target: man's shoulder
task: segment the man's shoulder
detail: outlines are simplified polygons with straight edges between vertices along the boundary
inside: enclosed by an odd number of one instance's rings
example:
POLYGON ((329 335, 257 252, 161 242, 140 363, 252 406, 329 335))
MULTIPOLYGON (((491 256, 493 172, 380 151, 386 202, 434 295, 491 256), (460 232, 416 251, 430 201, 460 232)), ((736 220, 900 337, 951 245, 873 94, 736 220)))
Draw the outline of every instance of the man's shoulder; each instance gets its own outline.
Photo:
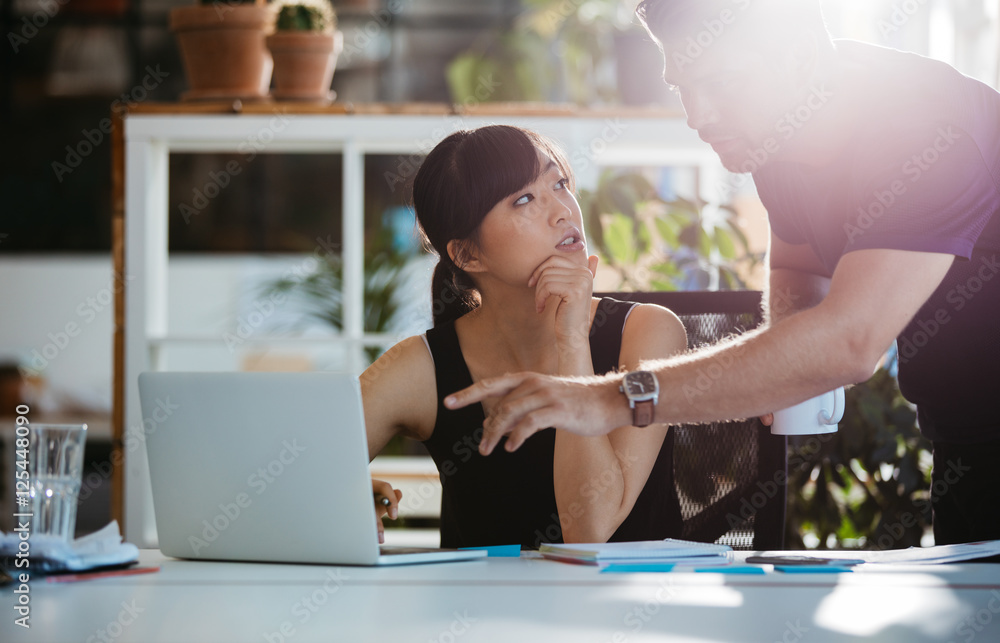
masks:
POLYGON ((874 131, 898 131, 909 129, 919 130, 943 122, 967 129, 975 129, 985 119, 995 119, 996 112, 1000 107, 1000 94, 993 88, 973 78, 966 76, 949 64, 914 53, 852 40, 836 40, 838 57, 864 70, 853 87, 857 94, 854 99, 867 105, 870 117, 867 121, 874 131))

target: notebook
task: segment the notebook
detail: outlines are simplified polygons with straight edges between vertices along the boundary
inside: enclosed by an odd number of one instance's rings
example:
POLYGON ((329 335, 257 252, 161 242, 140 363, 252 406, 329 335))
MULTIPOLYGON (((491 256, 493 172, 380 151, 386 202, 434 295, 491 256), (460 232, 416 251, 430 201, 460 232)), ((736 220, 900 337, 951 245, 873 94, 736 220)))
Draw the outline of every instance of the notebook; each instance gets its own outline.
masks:
POLYGON ((138 380, 159 545, 165 555, 190 559, 366 565, 383 565, 466 560, 487 556, 485 551, 379 547, 360 389, 357 377, 335 373, 208 373, 152 372, 140 374, 138 380))
POLYGON ((728 553, 732 551, 731 547, 724 545, 694 542, 668 538, 664 540, 628 542, 571 544, 542 544, 538 551, 545 557, 563 561, 594 565, 621 562, 648 562, 703 565, 710 564, 724 564, 729 562, 728 553))

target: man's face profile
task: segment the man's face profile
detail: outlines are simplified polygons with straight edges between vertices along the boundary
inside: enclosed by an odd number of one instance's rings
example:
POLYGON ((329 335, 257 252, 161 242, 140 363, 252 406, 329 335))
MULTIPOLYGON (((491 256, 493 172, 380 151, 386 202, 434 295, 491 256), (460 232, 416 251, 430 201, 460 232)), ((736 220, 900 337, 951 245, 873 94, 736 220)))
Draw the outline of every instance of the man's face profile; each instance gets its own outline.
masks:
MULTIPOLYGON (((671 30, 655 35, 661 46, 664 59, 664 81, 678 92, 690 127, 698 131, 700 138, 710 144, 728 170, 740 173, 754 172, 777 154, 804 124, 789 116, 808 100, 809 90, 795 58, 795 47, 761 43, 767 37, 757 28, 762 17, 731 10, 701 12, 694 10, 671 24, 671 30)), ((814 99, 811 103, 812 108, 821 108, 823 103, 814 99)))

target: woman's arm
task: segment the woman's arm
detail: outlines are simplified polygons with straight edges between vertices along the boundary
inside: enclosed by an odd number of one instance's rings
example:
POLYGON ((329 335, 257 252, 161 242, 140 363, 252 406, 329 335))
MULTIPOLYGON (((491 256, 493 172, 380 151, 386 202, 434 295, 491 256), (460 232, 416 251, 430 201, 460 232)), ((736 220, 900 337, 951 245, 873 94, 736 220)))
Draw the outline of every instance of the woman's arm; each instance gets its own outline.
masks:
MULTIPOLYGON (((643 428, 627 426, 618 428, 605 436, 583 437, 563 431, 556 432, 554 467, 555 493, 565 542, 606 542, 630 513, 649 476, 667 431, 667 425, 651 425, 643 428)), ((662 358, 682 352, 687 348, 686 334, 680 320, 667 309, 652 305, 635 306, 629 316, 623 333, 620 360, 623 370, 636 370, 642 360, 662 358)))
MULTIPOLYGON (((423 440, 431 434, 436 417, 436 386, 433 362, 422 337, 410 337, 389 349, 360 376, 370 461, 374 458, 395 435, 400 434, 423 440)), ((384 528, 382 522, 384 515, 394 520, 398 515, 398 504, 403 494, 384 481, 372 479, 379 542, 384 543, 384 528)))
POLYGON ((437 393, 433 360, 422 338, 416 335, 406 339, 392 347, 365 371, 360 378, 368 443, 369 459, 374 458, 395 435, 400 434, 419 440, 426 440, 432 433, 437 411, 437 393))

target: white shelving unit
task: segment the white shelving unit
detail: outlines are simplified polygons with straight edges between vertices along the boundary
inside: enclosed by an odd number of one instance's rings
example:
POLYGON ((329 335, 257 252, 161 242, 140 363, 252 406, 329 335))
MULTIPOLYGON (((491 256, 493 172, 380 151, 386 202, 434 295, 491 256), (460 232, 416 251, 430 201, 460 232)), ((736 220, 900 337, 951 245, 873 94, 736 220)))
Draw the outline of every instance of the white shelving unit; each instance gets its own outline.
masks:
MULTIPOLYGON (((365 154, 422 155, 451 131, 502 122, 533 129, 553 138, 563 146, 582 186, 594 185, 601 166, 698 166, 701 189, 718 184, 724 172, 711 148, 702 142, 679 115, 628 112, 625 117, 603 112, 589 112, 576 115, 442 114, 295 114, 276 106, 273 113, 235 114, 129 114, 124 121, 125 157, 125 263, 128 280, 125 287, 124 362, 124 432, 141 433, 143 424, 138 398, 137 375, 143 371, 162 370, 161 346, 185 338, 171 337, 167 322, 168 206, 169 155, 173 152, 243 152, 251 141, 259 142, 261 153, 340 153, 343 157, 342 229, 343 289, 343 330, 334 341, 344 344, 348 357, 347 369, 358 374, 364 365, 362 347, 386 343, 384 335, 366 334, 363 329, 364 161, 365 154)), ((125 448, 124 495, 124 537, 141 547, 156 547, 156 534, 144 441, 137 440, 138 448, 125 448)))

